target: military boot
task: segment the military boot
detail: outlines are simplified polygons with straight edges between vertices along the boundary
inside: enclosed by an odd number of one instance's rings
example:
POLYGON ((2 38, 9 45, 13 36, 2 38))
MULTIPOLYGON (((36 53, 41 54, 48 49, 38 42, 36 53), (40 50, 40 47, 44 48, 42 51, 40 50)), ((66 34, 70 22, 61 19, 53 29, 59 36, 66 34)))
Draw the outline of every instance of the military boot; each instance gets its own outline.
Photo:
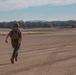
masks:
POLYGON ((14 63, 14 58, 11 58, 10 60, 13 65, 14 63))
POLYGON ((15 61, 18 61, 17 58, 18 57, 15 57, 15 61))

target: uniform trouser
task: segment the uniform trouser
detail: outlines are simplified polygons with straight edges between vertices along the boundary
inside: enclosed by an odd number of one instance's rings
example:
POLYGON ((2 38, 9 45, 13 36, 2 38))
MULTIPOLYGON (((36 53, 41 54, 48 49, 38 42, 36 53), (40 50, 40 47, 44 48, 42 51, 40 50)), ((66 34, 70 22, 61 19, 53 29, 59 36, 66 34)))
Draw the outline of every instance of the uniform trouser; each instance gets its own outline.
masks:
POLYGON ((12 46, 14 49, 12 56, 12 58, 18 57, 18 51, 20 47, 20 44, 18 40, 11 40, 12 46))

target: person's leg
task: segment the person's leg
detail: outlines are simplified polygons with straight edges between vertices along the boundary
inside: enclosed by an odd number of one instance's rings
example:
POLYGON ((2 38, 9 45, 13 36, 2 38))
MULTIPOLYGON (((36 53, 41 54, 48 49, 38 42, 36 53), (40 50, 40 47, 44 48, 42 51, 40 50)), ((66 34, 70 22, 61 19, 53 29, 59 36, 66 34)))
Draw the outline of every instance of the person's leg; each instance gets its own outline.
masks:
POLYGON ((10 59, 12 64, 14 64, 14 55, 15 47, 14 42, 15 42, 12 38, 11 41, 12 46, 14 49, 11 59, 10 59))
POLYGON ((16 49, 14 49, 12 56, 11 60, 10 58, 12 64, 14 64, 15 53, 16 49))
POLYGON ((16 52, 15 61, 17 61, 18 53, 18 51, 16 52))
POLYGON ((14 64, 14 59, 16 55, 16 53, 17 47, 16 49, 17 41, 15 40, 11 40, 12 46, 14 48, 11 60, 11 63, 14 64))
POLYGON ((12 57, 14 59, 16 55, 16 50, 17 52, 16 47, 13 52, 12 57))
POLYGON ((17 61, 18 55, 18 51, 20 47, 20 43, 17 43, 16 49, 18 50, 16 50, 15 61, 17 61))
POLYGON ((12 43, 14 50, 12 55, 11 62, 12 63, 14 64, 14 58, 16 62, 17 61, 18 53, 18 51, 20 47, 20 43, 16 40, 15 39, 12 43))
POLYGON ((11 63, 14 63, 14 58, 16 62, 17 61, 18 53, 18 48, 16 48, 18 47, 14 48, 13 55, 12 53, 11 63))

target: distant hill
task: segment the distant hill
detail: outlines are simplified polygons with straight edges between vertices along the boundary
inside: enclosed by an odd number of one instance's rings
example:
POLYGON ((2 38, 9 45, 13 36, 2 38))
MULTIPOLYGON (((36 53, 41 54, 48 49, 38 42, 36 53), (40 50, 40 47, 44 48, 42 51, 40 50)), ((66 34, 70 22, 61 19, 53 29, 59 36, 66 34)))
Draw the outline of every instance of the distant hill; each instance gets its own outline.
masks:
POLYGON ((45 20, 29 20, 29 22, 48 22, 45 20))

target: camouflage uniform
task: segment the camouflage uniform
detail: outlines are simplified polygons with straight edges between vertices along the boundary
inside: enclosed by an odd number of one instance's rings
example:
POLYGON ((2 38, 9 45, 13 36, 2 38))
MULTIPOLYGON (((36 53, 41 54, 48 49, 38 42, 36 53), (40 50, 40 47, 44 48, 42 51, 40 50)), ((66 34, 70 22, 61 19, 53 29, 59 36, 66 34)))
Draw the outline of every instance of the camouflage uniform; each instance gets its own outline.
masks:
MULTIPOLYGON (((17 60, 18 55, 18 51, 20 47, 20 43, 19 38, 17 39, 13 39, 11 35, 14 35, 12 33, 13 29, 9 34, 11 39, 11 42, 12 46, 14 49, 12 56, 13 60, 15 57, 17 60)), ((20 35, 18 36, 21 37, 21 33, 19 29, 19 34, 16 36, 20 35)), ((16 33, 15 31, 14 33, 16 33)))
POLYGON ((9 35, 11 39, 12 48, 13 47, 14 48, 13 55, 12 53, 11 63, 14 64, 14 58, 16 62, 17 61, 18 53, 18 51, 20 47, 22 36, 21 32, 18 27, 18 24, 15 24, 13 30, 12 28, 12 32, 11 30, 7 36, 5 42, 6 40, 6 44, 8 42, 7 39, 9 35))

